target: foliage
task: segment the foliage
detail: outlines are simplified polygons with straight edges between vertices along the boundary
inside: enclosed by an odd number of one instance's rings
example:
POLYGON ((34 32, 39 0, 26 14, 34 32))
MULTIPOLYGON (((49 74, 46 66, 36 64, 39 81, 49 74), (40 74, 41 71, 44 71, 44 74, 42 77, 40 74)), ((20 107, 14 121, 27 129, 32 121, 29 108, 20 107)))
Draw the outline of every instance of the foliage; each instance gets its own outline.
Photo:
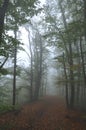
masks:
POLYGON ((80 101, 81 97, 82 97, 81 94, 84 93, 83 100, 85 104, 86 94, 83 92, 85 92, 86 80, 86 67, 85 63, 86 57, 86 23, 86 18, 85 13, 86 15, 86 11, 85 9, 86 5, 85 1, 81 1, 81 0, 75 2, 72 0, 71 1, 67 0, 64 1, 60 0, 53 0, 51 5, 50 0, 46 0, 46 6, 44 7, 45 15, 43 23, 44 21, 45 26, 44 31, 45 29, 44 37, 50 46, 55 46, 56 48, 56 53, 55 51, 56 56, 55 56, 54 60, 56 64, 58 73, 57 78, 58 79, 60 78, 59 82, 62 83, 62 87, 64 82, 65 89, 64 87, 62 88, 66 90, 65 91, 64 93, 66 96, 66 102, 68 98, 68 101, 70 105, 72 100, 72 104, 76 106, 77 102, 80 104, 78 105, 80 105, 82 101, 80 101), (59 53, 58 51, 59 49, 59 53))
POLYGON ((18 0, 14 1, 9 1, 9 6, 7 11, 6 14, 5 20, 4 31, 1 44, 0 47, 0 56, 9 57, 9 56, 13 56, 12 52, 14 51, 14 46, 17 45, 20 49, 22 48, 18 46, 21 44, 23 44, 18 40, 13 37, 15 36, 9 36, 8 34, 10 30, 15 31, 15 30, 18 31, 19 27, 20 26, 24 25, 27 21, 28 23, 30 19, 34 14, 35 16, 36 5, 37 7, 38 2, 37 0, 29 1, 22 0, 24 1, 20 2, 22 1, 19 2, 18 0))
POLYGON ((3 68, 0 70, 0 75, 3 75, 1 74, 6 75, 8 74, 8 70, 3 68))
POLYGON ((15 107, 11 105, 7 105, 3 104, 5 105, 0 105, 0 114, 5 114, 3 113, 11 112, 15 110, 15 111, 20 109, 20 107, 16 105, 15 107))

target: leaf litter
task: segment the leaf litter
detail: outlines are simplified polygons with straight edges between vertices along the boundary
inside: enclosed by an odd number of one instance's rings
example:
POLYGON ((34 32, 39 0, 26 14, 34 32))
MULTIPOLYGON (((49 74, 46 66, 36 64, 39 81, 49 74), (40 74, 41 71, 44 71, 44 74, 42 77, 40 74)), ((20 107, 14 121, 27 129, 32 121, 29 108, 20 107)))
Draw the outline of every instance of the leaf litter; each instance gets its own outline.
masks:
POLYGON ((14 112, 8 112, 4 114, 0 115, 0 130, 86 130, 86 118, 84 118, 86 114, 86 113, 81 112, 78 110, 68 110, 65 104, 65 103, 64 99, 54 96, 47 96, 39 100, 39 101, 24 105, 21 109, 19 112, 19 110, 14 112))

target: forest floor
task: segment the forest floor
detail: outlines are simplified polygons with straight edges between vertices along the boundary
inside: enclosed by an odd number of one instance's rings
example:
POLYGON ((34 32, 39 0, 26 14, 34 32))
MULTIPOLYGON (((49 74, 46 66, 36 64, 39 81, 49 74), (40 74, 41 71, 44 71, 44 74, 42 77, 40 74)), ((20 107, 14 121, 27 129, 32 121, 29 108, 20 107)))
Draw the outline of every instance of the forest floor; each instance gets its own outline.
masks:
POLYGON ((86 130, 86 114, 83 112, 82 112, 75 110, 69 110, 66 108, 64 100, 60 98, 53 96, 48 96, 44 98, 43 98, 40 100, 36 102, 35 102, 25 105, 19 110, 14 111, 5 113, 1 115, 0 116, 0 130, 86 130))

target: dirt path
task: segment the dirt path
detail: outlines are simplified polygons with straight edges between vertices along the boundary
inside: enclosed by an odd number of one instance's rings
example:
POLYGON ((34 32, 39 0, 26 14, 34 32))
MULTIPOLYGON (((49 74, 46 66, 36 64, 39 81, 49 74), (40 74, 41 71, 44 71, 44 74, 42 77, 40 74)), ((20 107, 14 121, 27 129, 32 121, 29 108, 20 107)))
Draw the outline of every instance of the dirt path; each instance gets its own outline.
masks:
POLYGON ((63 100, 59 98, 52 96, 54 97, 48 97, 44 98, 41 100, 37 102, 26 105, 20 110, 22 111, 17 111, 5 114, 5 115, 0 116, 0 130, 86 130, 86 119, 81 117, 84 117, 84 113, 81 113, 77 111, 71 111, 67 110, 67 109, 63 100))

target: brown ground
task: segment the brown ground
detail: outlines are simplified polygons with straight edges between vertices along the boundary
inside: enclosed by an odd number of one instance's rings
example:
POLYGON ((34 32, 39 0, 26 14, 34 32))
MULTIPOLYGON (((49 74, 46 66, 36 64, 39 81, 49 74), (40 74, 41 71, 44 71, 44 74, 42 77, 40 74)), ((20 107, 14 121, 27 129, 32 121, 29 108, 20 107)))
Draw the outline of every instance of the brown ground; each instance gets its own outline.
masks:
POLYGON ((69 110, 67 109, 63 100, 57 97, 52 96, 50 97, 46 97, 37 102, 33 103, 23 106, 21 110, 20 111, 16 111, 3 114, 4 115, 0 115, 0 130, 86 130, 86 114, 80 112, 75 110, 69 110))

